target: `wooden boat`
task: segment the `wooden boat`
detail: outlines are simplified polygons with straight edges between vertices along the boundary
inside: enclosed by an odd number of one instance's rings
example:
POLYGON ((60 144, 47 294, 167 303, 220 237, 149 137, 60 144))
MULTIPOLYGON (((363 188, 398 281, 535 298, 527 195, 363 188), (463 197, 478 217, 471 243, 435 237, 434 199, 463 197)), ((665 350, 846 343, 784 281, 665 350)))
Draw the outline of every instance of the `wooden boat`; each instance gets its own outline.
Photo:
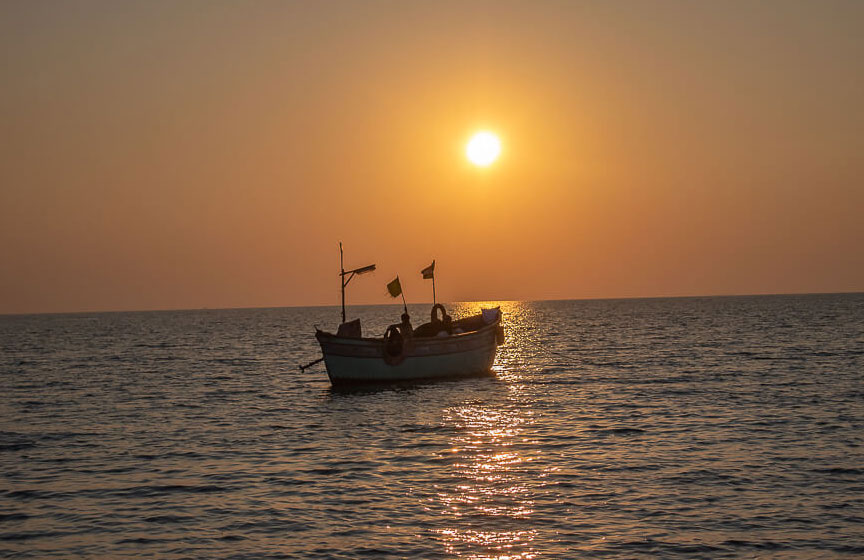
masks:
POLYGON ((332 384, 372 382, 390 382, 448 377, 463 377, 489 374, 495 359, 497 348, 504 340, 500 308, 485 309, 479 314, 451 321, 440 303, 432 309, 432 320, 413 331, 404 323, 390 325, 382 338, 365 338, 361 336, 359 319, 341 325, 336 335, 316 329, 316 337, 321 347, 328 375, 332 384), (443 317, 436 317, 439 309, 443 317))
MULTIPOLYGON (((389 326, 381 338, 363 338, 360 320, 346 321, 345 302, 345 288, 354 276, 374 271, 376 266, 370 265, 346 271, 342 262, 342 244, 340 243, 340 268, 342 299, 342 321, 335 335, 316 328, 316 338, 321 347, 323 357, 300 367, 301 371, 323 360, 332 385, 371 382, 390 382, 448 377, 464 377, 490 373, 498 346, 504 342, 500 308, 482 309, 481 313, 453 321, 441 304, 433 305, 430 321, 415 329, 411 327, 403 294, 404 313, 401 323, 389 326)), ((421 272, 424 278, 433 280, 433 301, 434 297, 434 262, 421 272)), ((398 278, 387 287, 398 286, 398 292, 390 291, 393 297, 402 293, 398 278)))

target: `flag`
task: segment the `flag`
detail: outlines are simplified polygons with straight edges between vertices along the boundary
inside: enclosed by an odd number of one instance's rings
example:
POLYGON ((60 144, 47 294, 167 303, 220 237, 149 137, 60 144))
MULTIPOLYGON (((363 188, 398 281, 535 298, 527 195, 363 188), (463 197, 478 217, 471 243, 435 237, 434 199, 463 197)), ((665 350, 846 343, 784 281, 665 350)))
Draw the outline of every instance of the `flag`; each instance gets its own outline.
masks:
POLYGON ((427 267, 422 270, 421 273, 424 279, 430 279, 434 277, 434 272, 435 262, 433 259, 433 263, 427 267))
POLYGON ((401 284, 398 276, 394 280, 387 284, 387 289, 391 297, 398 297, 402 292, 401 284))

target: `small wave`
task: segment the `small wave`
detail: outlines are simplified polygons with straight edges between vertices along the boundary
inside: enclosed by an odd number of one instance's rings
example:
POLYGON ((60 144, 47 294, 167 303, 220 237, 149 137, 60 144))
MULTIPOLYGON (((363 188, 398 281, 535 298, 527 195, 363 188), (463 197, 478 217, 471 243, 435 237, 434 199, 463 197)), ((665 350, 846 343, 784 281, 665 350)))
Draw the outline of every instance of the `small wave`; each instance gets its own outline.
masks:
POLYGON ((640 428, 624 427, 620 427, 618 428, 613 428, 607 431, 611 433, 622 435, 626 435, 639 434, 646 433, 646 430, 640 428))
POLYGON ((73 438, 85 438, 99 435, 94 433, 80 432, 53 432, 39 435, 39 441, 61 441, 73 438))
POLYGON ((162 524, 181 523, 189 521, 190 517, 186 516, 182 516, 166 514, 164 515, 160 515, 152 516, 144 518, 144 521, 151 523, 162 524))
POLYGON ((172 485, 153 485, 139 486, 116 489, 107 489, 101 492, 108 495, 124 497, 151 497, 187 493, 199 494, 200 493, 219 493, 231 491, 230 487, 218 485, 190 485, 174 484, 172 485))
POLYGON ((848 475, 859 476, 864 474, 864 469, 860 468, 832 467, 822 468, 813 469, 810 471, 816 473, 831 474, 848 475))
POLYGON ((36 443, 32 441, 19 441, 21 442, 0 443, 0 452, 15 451, 32 448, 36 446, 36 443))
POLYGON ((638 435, 646 433, 646 430, 641 428, 624 426, 618 427, 608 428, 596 425, 589 425, 588 428, 592 431, 599 435, 638 435))
POLYGON ((860 545, 839 545, 831 548, 832 551, 843 554, 859 555, 864 554, 864 546, 860 545))
POLYGON ((116 541, 117 544, 136 544, 140 545, 155 544, 160 544, 170 542, 173 540, 169 539, 163 539, 144 537, 136 537, 134 538, 127 538, 116 541))
POLYGON ((46 531, 42 532, 21 532, 0 534, 0 541, 24 541, 45 538, 55 537, 64 535, 64 533, 52 531, 46 531))
POLYGON ((686 544, 667 542, 648 538, 644 539, 632 540, 615 544, 610 547, 614 549, 621 549, 636 552, 643 554, 650 553, 659 557, 665 556, 669 554, 694 555, 701 555, 722 552, 722 548, 705 544, 686 544))
POLYGON ((771 541, 752 541, 735 539, 731 539, 721 543, 725 546, 738 549, 741 548, 748 548, 762 550, 784 550, 793 549, 794 547, 788 544, 771 541))
POLYGON ((315 468, 298 471, 303 474, 324 475, 330 475, 342 473, 342 469, 332 468, 315 468))
MULTIPOLYGON (((53 497, 56 493, 36 490, 5 490, 5 496, 12 499, 24 501, 36 499, 43 499, 53 497)), ((4 495, 4 491, 0 491, 0 495, 4 495)))
POLYGON ((428 425, 421 425, 419 426, 403 426, 401 431, 404 433, 442 433, 453 432, 457 429, 448 426, 428 425))
POLYGON ((718 472, 706 469, 699 469, 688 471, 668 477, 668 480, 678 483, 692 483, 697 482, 701 483, 708 482, 724 481, 728 482, 736 479, 736 477, 731 475, 718 472))
POLYGON ((282 478, 270 477, 264 480, 268 485, 285 486, 291 487, 300 485, 304 485, 308 482, 305 480, 289 478, 282 478))
POLYGON ((224 541, 233 542, 238 541, 247 540, 247 537, 246 537, 239 535, 226 535, 219 537, 219 540, 224 541))
POLYGON ((150 461, 156 459, 158 459, 160 456, 153 454, 137 454, 133 456, 134 459, 144 461, 150 461))

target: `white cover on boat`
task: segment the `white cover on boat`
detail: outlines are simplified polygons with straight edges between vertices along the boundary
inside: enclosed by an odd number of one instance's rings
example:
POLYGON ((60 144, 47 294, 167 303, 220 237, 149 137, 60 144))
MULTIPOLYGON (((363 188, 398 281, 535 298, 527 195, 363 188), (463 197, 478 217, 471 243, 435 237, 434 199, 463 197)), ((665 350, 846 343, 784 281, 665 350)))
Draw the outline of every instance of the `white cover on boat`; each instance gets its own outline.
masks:
POLYGON ((491 309, 481 309, 482 316, 484 323, 489 324, 493 323, 498 317, 500 311, 499 308, 495 308, 491 309))

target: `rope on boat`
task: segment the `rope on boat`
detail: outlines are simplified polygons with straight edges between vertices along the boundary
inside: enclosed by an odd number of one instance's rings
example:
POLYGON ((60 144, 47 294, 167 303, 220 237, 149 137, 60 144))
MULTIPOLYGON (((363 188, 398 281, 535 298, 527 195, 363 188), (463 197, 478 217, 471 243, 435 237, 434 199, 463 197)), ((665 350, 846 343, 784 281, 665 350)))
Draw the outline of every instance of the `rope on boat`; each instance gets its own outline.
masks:
POLYGON ((299 365, 299 368, 301 372, 320 362, 324 360, 324 359, 323 355, 322 357, 309 363, 305 365, 299 365))

